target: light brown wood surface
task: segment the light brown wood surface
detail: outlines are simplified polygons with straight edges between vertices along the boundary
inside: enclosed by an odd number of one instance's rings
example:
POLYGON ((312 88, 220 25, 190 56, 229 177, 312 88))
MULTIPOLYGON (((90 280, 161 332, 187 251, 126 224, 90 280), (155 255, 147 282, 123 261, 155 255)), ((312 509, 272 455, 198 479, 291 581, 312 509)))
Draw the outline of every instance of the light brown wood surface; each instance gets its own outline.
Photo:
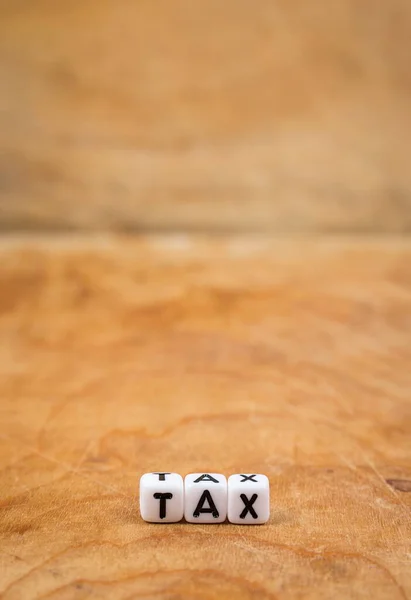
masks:
POLYGON ((86 0, 0 0, 0 226, 5 229, 64 228, 147 230, 264 230, 285 232, 326 231, 411 231, 411 4, 408 0, 207 0, 86 0))
POLYGON ((373 240, 272 241, 237 237, 216 240, 183 236, 139 239, 2 239, 0 246, 0 587, 2 600, 130 599, 137 598, 347 599, 404 600, 411 597, 411 241, 373 240), (271 479, 271 521, 260 527, 146 524, 138 513, 138 477, 144 472, 160 469, 178 471, 265 472, 271 479))

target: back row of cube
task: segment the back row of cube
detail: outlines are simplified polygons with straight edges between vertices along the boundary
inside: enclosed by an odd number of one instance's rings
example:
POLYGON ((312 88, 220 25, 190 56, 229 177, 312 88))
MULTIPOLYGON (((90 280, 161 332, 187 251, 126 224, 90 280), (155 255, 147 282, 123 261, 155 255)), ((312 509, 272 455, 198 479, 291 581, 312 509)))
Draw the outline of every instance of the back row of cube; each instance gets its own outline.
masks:
POLYGON ((140 508, 141 516, 145 521, 159 523, 170 523, 182 521, 183 516, 188 523, 220 523, 225 521, 227 517, 231 523, 240 524, 262 524, 267 522, 269 518, 269 482, 267 476, 260 474, 236 474, 229 477, 228 482, 224 475, 217 473, 200 473, 188 474, 183 483, 183 478, 177 473, 156 472, 143 475, 140 481, 140 508))

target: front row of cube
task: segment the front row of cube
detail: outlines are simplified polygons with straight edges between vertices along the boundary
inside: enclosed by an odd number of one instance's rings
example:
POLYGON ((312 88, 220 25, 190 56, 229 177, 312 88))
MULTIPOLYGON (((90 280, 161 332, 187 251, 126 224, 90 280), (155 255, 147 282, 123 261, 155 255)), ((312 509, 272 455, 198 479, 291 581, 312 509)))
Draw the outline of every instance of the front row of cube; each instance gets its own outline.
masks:
POLYGON ((156 472, 143 474, 140 481, 140 511, 142 518, 146 521, 156 523, 172 523, 181 521, 184 517, 188 523, 221 523, 228 519, 231 523, 251 525, 267 523, 269 516, 269 482, 267 476, 260 474, 233 474, 227 479, 224 475, 217 473, 200 473, 188 474, 184 479, 177 473, 156 472))

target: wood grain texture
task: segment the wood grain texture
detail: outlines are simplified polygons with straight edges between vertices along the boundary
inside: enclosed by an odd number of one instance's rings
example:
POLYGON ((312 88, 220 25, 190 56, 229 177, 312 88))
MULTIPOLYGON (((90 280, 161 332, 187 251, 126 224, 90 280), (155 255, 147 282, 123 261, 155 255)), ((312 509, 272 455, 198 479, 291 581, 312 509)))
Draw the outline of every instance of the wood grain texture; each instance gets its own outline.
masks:
POLYGON ((411 243, 407 241, 273 241, 236 237, 217 240, 187 237, 129 239, 2 239, 0 246, 0 591, 2 600, 109 598, 115 600, 136 598, 347 599, 404 600, 411 597, 411 346, 411 243), (215 469, 222 472, 266 472, 271 479, 271 521, 262 527, 174 525, 166 526, 143 523, 138 514, 138 476, 158 468, 183 473, 215 469))
POLYGON ((407 0, 310 0, 229 0, 198 3, 187 0, 73 0, 64 3, 53 0, 0 0, 0 225, 4 228, 52 228, 184 230, 357 231, 411 231, 411 3, 407 0))

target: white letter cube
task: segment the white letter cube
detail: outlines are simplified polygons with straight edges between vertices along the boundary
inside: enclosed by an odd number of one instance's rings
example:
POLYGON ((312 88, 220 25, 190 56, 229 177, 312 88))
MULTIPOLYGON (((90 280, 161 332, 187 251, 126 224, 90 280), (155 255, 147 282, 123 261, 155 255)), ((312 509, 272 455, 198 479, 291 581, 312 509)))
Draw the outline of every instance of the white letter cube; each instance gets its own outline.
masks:
POLYGON ((140 509, 141 517, 146 521, 156 523, 173 523, 182 520, 184 512, 184 490, 182 476, 176 473, 167 473, 159 472, 157 473, 147 473, 142 476, 140 480, 140 509))
POLYGON ((270 499, 269 480, 265 475, 259 474, 234 474, 229 477, 228 482, 228 519, 231 523, 238 524, 253 525, 267 523, 270 513, 270 499))
POLYGON ((220 523, 226 520, 227 512, 227 480, 224 475, 215 473, 196 473, 185 476, 185 506, 184 513, 186 521, 192 523, 220 523))

